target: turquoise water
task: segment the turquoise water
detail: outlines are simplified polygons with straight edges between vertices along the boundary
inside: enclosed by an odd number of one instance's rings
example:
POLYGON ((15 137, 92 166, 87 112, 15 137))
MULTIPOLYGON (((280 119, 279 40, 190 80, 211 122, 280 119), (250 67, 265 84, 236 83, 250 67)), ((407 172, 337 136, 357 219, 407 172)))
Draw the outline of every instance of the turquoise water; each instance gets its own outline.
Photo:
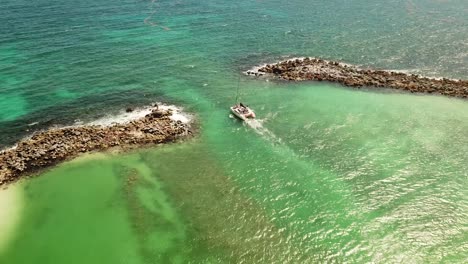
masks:
POLYGON ((125 107, 145 105, 155 101, 175 103, 194 113, 200 125, 199 136, 188 142, 121 154, 93 154, 61 165, 36 178, 23 181, 0 193, 5 216, 0 223, 0 263, 270 263, 365 262, 462 263, 467 261, 468 107, 466 101, 436 96, 404 94, 386 90, 354 90, 327 83, 284 83, 241 76, 241 98, 256 110, 259 121, 248 126, 228 117, 227 107, 233 103, 240 72, 256 65, 294 56, 316 56, 377 68, 403 70, 426 75, 466 79, 468 75, 467 39, 468 7, 465 1, 325 1, 236 1, 106 1, 2 1, 0 11, 0 145, 7 146, 34 130, 52 125, 86 121, 117 112, 125 107))

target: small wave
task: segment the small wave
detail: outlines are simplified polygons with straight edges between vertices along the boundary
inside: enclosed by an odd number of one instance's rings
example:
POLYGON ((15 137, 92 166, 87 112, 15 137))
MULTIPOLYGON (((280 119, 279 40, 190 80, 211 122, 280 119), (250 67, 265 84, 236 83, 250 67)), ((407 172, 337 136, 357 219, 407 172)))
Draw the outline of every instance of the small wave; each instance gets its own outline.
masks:
POLYGON ((171 119, 176 121, 180 121, 187 124, 191 122, 193 120, 193 116, 192 116, 187 113, 183 112, 183 108, 178 107, 173 105, 159 105, 159 109, 166 110, 170 110, 172 111, 172 115, 170 117, 171 119))
POLYGON ((34 122, 27 124, 27 126, 34 126, 39 124, 39 122, 34 122))
POLYGON ((2 149, 0 149, 0 154, 4 153, 5 152, 10 150, 14 150, 17 149, 18 145, 16 144, 14 145, 13 146, 2 149))
POLYGON ((128 123, 134 120, 142 118, 147 115, 151 113, 151 107, 144 107, 146 108, 136 109, 131 112, 125 112, 123 111, 116 115, 107 115, 103 117, 93 121, 83 124, 84 123, 78 124, 74 124, 77 126, 88 125, 109 126, 117 124, 123 124, 128 123))

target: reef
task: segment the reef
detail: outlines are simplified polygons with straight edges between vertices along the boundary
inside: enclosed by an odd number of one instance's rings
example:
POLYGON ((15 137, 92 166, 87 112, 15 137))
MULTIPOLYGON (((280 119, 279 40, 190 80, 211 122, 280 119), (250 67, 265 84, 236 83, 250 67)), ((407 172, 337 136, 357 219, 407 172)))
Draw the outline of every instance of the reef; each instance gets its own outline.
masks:
MULTIPOLYGON (((29 175, 37 171, 54 165, 58 163, 78 156, 83 153, 114 148, 122 148, 167 143, 193 135, 190 123, 174 119, 172 109, 161 110, 154 106, 144 117, 123 123, 105 126, 101 125, 85 125, 51 129, 36 133, 30 137, 22 140, 13 147, 0 152, 0 186, 17 180, 24 176, 29 175)), ((126 111, 133 111, 133 108, 126 111)))
POLYGON ((282 61, 275 64, 268 64, 246 72, 249 75, 261 76, 262 75, 272 75, 282 80, 293 81, 304 81, 308 80, 317 81, 326 81, 339 83, 346 86, 359 88, 362 87, 377 87, 398 89, 414 93, 418 93, 439 94, 452 97, 464 98, 468 98, 468 80, 458 80, 442 78, 430 78, 417 75, 400 72, 382 70, 364 69, 351 65, 334 61, 329 61, 317 58, 302 58, 282 61))

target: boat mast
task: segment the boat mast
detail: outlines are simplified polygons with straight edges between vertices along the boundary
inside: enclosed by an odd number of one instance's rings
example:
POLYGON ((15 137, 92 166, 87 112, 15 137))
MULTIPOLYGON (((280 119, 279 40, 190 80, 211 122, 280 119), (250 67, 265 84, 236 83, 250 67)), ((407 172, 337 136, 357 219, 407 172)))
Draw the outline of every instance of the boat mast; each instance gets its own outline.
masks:
MULTIPOLYGON (((239 74, 237 89, 235 103, 237 106, 239 95, 239 91, 240 83, 241 75, 239 74)), ((241 69, 239 69, 238 74, 240 70, 241 69)))

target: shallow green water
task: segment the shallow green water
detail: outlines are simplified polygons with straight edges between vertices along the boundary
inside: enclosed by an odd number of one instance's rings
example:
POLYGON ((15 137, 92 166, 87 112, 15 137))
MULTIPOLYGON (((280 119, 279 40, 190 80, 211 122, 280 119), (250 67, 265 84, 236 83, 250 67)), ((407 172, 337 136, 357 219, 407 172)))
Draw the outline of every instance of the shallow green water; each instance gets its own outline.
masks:
POLYGON ((176 103, 195 113, 201 128, 198 136, 188 142, 121 154, 92 154, 61 165, 38 177, 15 184, 0 196, 5 214, 0 223, 0 263, 270 263, 371 262, 462 263, 467 261, 468 105, 465 101, 435 96, 410 95, 384 90, 374 91, 354 90, 327 83, 280 83, 241 77, 241 98, 256 109, 259 121, 246 125, 228 117, 227 107, 233 103, 240 70, 286 56, 319 56, 367 66, 404 70, 430 75, 467 78, 466 38, 467 7, 464 1, 367 1, 312 3, 308 1, 243 1, 232 3, 221 1, 156 1, 41 1, 33 3, 22 1, 5 1, 0 9, 0 144, 6 146, 35 129, 114 114, 120 109, 161 101, 176 103))

